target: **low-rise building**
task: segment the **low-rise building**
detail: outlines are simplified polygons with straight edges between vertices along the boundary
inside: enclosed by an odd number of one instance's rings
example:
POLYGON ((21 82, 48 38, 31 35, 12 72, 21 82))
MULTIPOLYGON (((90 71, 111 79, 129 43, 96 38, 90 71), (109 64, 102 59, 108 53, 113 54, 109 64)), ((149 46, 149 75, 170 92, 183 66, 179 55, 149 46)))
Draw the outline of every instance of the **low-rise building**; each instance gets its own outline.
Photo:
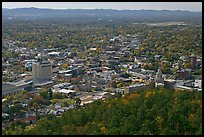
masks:
POLYGON ((191 72, 190 74, 191 70, 192 69, 181 69, 183 70, 178 70, 175 75, 176 77, 176 79, 182 79, 186 80, 190 78, 191 74, 190 76, 191 72))
POLYGON ((143 84, 134 84, 136 85, 132 85, 124 88, 124 94, 132 93, 136 92, 140 92, 141 91, 149 88, 149 85, 143 84))
POLYGON ((195 80, 194 85, 195 88, 199 88, 202 89, 202 80, 195 80))

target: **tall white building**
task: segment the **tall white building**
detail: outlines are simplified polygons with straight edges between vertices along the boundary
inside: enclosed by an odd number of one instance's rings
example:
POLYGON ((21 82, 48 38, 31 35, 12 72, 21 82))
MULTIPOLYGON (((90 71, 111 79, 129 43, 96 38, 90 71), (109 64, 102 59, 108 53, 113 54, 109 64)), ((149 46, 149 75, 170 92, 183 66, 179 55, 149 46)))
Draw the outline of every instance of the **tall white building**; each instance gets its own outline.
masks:
POLYGON ((163 83, 164 81, 162 75, 161 69, 158 69, 157 73, 156 74, 156 80, 155 78, 156 82, 163 83))
POLYGON ((38 63, 33 63, 32 66, 32 78, 47 79, 52 79, 52 67, 50 63, 48 62, 36 62, 38 63))
POLYGON ((161 69, 158 69, 157 74, 156 72, 155 85, 156 88, 163 87, 164 87, 164 78, 163 80, 161 69))

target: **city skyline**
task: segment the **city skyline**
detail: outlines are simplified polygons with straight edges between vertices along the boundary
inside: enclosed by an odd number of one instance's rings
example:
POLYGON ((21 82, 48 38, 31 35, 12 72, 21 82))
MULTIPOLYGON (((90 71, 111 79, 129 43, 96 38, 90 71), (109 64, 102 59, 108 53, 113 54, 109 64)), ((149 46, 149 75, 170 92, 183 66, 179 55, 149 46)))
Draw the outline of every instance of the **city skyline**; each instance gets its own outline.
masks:
POLYGON ((149 10, 176 10, 195 11, 202 11, 202 2, 2 2, 2 8, 10 8, 8 9, 17 8, 27 8, 31 7, 40 8, 59 9, 107 9, 126 10, 142 10, 140 9, 149 10))

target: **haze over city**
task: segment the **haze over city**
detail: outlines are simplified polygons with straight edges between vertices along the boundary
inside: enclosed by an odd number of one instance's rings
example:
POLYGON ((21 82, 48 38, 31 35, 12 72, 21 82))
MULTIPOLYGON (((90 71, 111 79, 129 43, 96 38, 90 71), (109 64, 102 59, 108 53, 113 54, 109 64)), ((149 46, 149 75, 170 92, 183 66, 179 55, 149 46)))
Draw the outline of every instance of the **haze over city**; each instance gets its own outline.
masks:
POLYGON ((139 10, 143 9, 148 10, 178 10, 197 11, 202 11, 202 2, 3 2, 2 5, 3 8, 25 8, 29 7, 42 8, 61 9, 108 9, 127 10, 139 10))

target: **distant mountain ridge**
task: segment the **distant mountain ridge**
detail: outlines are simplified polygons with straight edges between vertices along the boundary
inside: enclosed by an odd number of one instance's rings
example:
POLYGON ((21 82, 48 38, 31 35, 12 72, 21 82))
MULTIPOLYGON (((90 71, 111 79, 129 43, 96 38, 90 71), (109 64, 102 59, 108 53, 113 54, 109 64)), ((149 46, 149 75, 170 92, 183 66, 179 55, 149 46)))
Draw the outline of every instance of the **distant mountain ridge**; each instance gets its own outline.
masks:
POLYGON ((97 17, 116 20, 122 20, 122 19, 126 20, 139 21, 143 21, 150 22, 155 20, 166 21, 181 21, 195 23, 202 24, 202 12, 183 11, 179 10, 172 11, 168 10, 123 10, 103 9, 45 9, 30 7, 32 8, 22 8, 10 9, 2 8, 2 13, 3 19, 7 19, 8 17, 12 18, 16 18, 37 19, 56 18, 85 17, 85 16, 92 17, 97 17))

